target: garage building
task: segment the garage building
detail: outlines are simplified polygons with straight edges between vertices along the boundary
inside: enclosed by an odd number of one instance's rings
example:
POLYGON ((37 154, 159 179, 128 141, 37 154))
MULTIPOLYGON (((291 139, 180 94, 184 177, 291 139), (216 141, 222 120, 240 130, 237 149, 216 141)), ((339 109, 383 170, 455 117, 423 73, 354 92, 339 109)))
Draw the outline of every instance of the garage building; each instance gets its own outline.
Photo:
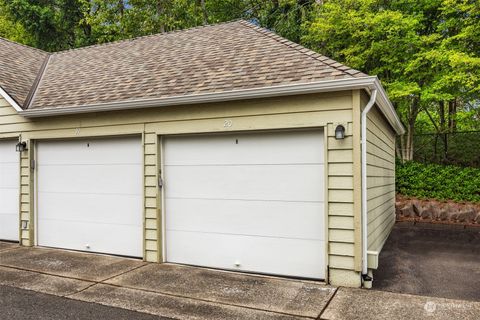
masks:
POLYGON ((361 73, 245 21, 237 21, 54 53, 48 53, 0 38, 0 239, 18 241, 25 246, 41 246, 136 257, 152 262, 168 262, 247 272, 323 280, 334 285, 360 287, 378 264, 378 255, 394 223, 395 173, 395 136, 405 131, 378 78, 361 73))

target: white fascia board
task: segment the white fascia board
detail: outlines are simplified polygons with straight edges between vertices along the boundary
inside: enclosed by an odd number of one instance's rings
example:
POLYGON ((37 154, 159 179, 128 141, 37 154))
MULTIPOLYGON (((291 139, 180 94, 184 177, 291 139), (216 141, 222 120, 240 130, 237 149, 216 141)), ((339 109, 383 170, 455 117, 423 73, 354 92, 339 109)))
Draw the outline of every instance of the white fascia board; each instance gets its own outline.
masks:
POLYGON ((136 100, 92 105, 31 109, 24 110, 20 113, 26 117, 35 117, 94 112, 143 108, 176 105, 196 104, 229 101, 261 98, 321 92, 336 91, 359 89, 366 87, 374 86, 375 77, 359 78, 345 79, 298 84, 275 86, 270 87, 235 90, 227 92, 197 94, 160 98, 136 100))
POLYGON ((381 85, 377 78, 373 76, 367 77, 330 80, 301 84, 297 84, 274 86, 270 87, 235 90, 227 92, 196 94, 161 98, 137 100, 89 105, 21 110, 19 113, 28 118, 54 116, 83 113, 133 109, 168 106, 209 103, 274 97, 279 96, 283 96, 315 93, 361 89, 373 89, 379 86, 383 92, 381 101, 378 101, 381 108, 382 112, 390 112, 386 116, 389 121, 393 121, 392 126, 399 132, 396 128, 403 128, 399 120, 397 125, 394 120, 398 118, 381 85))
POLYGON ((377 77, 375 77, 375 89, 377 89, 377 94, 376 103, 379 107, 389 122, 395 130, 398 135, 401 135, 405 133, 405 129, 394 107, 388 97, 383 87, 377 77))
POLYGON ((23 110, 13 98, 0 86, 0 96, 4 98, 18 113, 22 113, 23 111, 23 110))

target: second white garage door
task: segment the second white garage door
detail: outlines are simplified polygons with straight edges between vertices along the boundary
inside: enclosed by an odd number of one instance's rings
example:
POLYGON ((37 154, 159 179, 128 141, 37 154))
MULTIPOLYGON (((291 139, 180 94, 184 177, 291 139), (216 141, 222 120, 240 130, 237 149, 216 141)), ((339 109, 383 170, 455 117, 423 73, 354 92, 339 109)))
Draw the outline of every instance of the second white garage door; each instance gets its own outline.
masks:
POLYGON ((39 142, 37 146, 38 211, 37 216, 38 245, 70 249, 142 257, 142 229, 142 150, 140 138, 117 138, 115 139, 101 139, 39 142))
POLYGON ((325 278, 324 174, 323 135, 321 131, 301 131, 293 132, 251 133, 166 138, 164 144, 164 165, 166 224, 166 261, 210 267, 321 279, 325 278))

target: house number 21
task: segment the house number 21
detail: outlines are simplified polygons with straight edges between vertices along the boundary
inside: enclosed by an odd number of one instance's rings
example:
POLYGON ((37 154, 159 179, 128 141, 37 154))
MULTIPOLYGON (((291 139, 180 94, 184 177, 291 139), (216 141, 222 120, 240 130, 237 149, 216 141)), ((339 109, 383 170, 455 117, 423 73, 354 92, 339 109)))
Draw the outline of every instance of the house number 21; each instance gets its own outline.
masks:
POLYGON ((232 127, 233 123, 232 120, 226 119, 228 120, 224 120, 223 128, 224 126, 224 128, 228 128, 232 127))

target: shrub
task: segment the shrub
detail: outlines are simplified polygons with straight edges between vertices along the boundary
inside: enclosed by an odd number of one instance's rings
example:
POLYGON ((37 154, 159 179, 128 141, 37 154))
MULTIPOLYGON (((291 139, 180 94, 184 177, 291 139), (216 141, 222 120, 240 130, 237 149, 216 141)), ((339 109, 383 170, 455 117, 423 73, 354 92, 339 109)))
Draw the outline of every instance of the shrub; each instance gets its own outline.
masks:
POLYGON ((459 201, 480 202, 480 168, 464 167, 460 167, 451 165, 425 164, 413 161, 409 161, 404 163, 397 161, 396 170, 396 191, 402 195, 420 198, 431 198, 441 200, 450 200, 459 201))

